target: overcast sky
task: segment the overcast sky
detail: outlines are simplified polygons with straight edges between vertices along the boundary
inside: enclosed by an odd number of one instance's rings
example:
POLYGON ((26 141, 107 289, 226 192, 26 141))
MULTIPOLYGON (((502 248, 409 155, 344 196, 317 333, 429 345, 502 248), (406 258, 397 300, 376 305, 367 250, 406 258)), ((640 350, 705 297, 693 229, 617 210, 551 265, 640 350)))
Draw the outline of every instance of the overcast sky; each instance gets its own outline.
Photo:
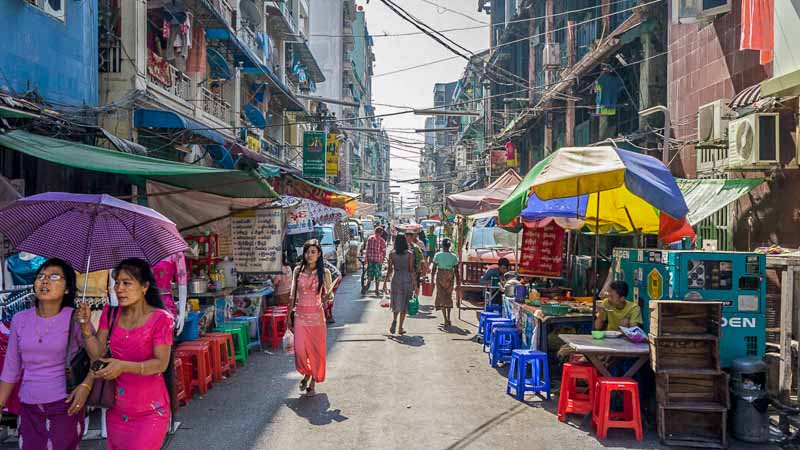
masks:
MULTIPOLYGON (((374 40, 373 50, 376 57, 373 82, 373 103, 428 108, 433 105, 433 84, 439 82, 449 82, 457 80, 463 72, 466 61, 460 57, 447 61, 394 74, 380 76, 385 73, 455 55, 426 35, 394 36, 381 36, 387 34, 418 32, 416 28, 401 19, 379 0, 358 0, 358 4, 364 6, 368 28, 374 40)), ((477 0, 394 0, 397 4, 436 30, 467 27, 482 27, 478 29, 448 32, 447 36, 465 47, 474 51, 482 50, 488 47, 488 27, 478 22, 488 23, 489 19, 486 13, 477 13, 477 0), (447 11, 432 4, 436 4, 458 12, 447 11)), ((391 179, 406 179, 419 177, 419 158, 406 150, 392 146, 391 179), (405 160, 398 157, 409 158, 414 161, 405 160)), ((411 114, 385 117, 383 124, 385 128, 424 128, 425 117, 411 114)), ((423 140, 425 135, 390 132, 391 136, 413 140, 423 140)), ((377 114, 395 113, 398 109, 376 104, 377 114)), ((411 191, 418 190, 418 185, 404 184, 399 190, 409 197, 411 191)))

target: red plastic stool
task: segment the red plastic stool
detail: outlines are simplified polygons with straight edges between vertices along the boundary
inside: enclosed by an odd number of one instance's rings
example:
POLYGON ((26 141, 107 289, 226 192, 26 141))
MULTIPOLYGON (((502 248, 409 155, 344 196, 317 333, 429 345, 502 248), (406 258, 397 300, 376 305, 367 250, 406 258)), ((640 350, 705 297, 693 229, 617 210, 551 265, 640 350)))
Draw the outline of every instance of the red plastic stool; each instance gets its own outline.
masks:
POLYGON ((288 307, 276 307, 269 311, 265 312, 262 317, 262 324, 261 328, 262 332, 262 342, 268 343, 271 348, 276 349, 281 343, 283 336, 286 332, 288 316, 288 307))
POLYGON ((212 332, 211 333, 207 333, 203 336, 216 338, 224 341, 225 347, 225 351, 221 352, 222 360, 222 368, 223 374, 227 373, 229 376, 236 372, 237 368, 235 357, 234 339, 232 333, 212 332))
POLYGON ((193 367, 191 360, 191 356, 188 354, 178 354, 176 349, 175 356, 175 362, 181 361, 181 373, 178 375, 182 376, 181 382, 183 383, 185 396, 186 396, 186 403, 193 398, 193 391, 191 386, 193 367))
POLYGON ((188 404, 188 400, 184 380, 184 368, 181 359, 176 357, 173 362, 175 373, 176 381, 175 379, 176 389, 177 393, 176 394, 178 401, 181 406, 188 404))
POLYGON ((182 356, 186 355, 190 358, 193 368, 190 388, 197 387, 199 394, 206 394, 213 383, 212 366, 210 355, 210 346, 206 343, 200 342, 194 345, 190 342, 186 342, 178 345, 175 355, 182 356))
POLYGON ((592 412, 593 403, 595 394, 595 384, 597 376, 596 370, 591 364, 579 363, 564 363, 562 371, 561 387, 557 412, 559 421, 564 422, 566 419, 566 414, 587 414, 592 412), (587 384, 586 393, 580 392, 577 384, 578 380, 585 380, 587 384))
POLYGON ((210 358, 211 360, 213 381, 218 382, 223 379, 222 356, 223 351, 227 354, 227 349, 221 349, 219 340, 217 338, 208 336, 201 336, 198 340, 190 342, 203 342, 208 344, 210 351, 210 358))
POLYGON ((642 441, 643 435, 639 399, 638 383, 634 379, 623 377, 598 377, 597 382, 597 395, 593 413, 593 422, 597 429, 597 438, 606 439, 608 428, 621 428, 634 430, 637 441, 642 441), (624 408, 622 412, 614 413, 610 411, 611 394, 616 391, 622 392, 624 408))

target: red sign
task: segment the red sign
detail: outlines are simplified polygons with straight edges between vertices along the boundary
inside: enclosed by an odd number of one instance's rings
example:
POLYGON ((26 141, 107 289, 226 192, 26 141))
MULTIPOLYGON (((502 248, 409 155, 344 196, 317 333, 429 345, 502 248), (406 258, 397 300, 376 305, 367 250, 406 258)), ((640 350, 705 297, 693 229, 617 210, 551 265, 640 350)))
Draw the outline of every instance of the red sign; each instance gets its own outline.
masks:
POLYGON ((525 226, 523 232, 521 256, 521 261, 519 267, 519 273, 523 275, 547 277, 561 277, 563 264, 562 253, 565 231, 553 221, 542 227, 533 227, 525 226))

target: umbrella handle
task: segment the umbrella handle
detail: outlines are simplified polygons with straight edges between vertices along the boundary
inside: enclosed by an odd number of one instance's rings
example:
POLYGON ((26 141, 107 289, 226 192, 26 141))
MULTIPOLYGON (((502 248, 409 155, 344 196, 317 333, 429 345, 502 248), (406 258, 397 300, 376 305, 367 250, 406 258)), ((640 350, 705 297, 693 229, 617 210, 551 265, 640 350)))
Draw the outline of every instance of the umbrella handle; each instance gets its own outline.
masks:
POLYGON ((86 268, 84 274, 84 283, 81 303, 84 304, 86 300, 86 292, 88 287, 89 271, 91 260, 91 252, 93 248, 93 238, 94 230, 96 222, 97 214, 97 207, 95 207, 91 222, 87 244, 87 259, 86 268))

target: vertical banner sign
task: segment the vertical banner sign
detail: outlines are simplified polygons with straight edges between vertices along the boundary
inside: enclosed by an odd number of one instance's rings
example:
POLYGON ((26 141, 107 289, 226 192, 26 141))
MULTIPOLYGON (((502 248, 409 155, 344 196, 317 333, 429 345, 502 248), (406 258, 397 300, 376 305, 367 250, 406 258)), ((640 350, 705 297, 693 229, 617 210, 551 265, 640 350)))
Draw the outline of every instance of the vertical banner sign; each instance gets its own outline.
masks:
POLYGON ((325 132, 319 131, 312 131, 308 132, 304 132, 303 139, 303 176, 309 178, 324 178, 326 170, 326 136, 325 132))
POLYGON ((546 277, 561 277, 562 275, 564 230, 552 220, 548 225, 541 227, 530 227, 526 225, 523 232, 521 258, 519 273, 523 275, 546 277))
POLYGON ((234 261, 238 272, 254 272, 281 273, 282 266, 283 210, 279 208, 273 208, 237 213, 231 217, 231 230, 234 261))
POLYGON ((339 148, 340 142, 337 134, 332 133, 327 135, 327 140, 326 144, 327 148, 326 157, 326 177, 338 177, 339 161, 339 148))

